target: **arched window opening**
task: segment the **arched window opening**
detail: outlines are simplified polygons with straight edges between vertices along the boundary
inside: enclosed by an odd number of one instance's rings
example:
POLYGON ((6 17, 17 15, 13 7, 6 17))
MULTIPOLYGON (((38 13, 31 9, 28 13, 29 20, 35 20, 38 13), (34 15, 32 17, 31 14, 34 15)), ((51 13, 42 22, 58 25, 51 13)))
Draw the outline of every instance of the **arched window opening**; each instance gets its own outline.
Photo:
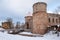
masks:
POLYGON ((27 23, 27 29, 29 29, 29 23, 27 23))

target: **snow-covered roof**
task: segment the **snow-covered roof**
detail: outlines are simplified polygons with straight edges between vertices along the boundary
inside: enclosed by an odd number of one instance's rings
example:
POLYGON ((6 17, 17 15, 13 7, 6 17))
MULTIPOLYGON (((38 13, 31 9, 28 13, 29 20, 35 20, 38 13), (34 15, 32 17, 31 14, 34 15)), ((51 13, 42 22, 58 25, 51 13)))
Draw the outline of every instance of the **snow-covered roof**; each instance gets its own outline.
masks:
POLYGON ((32 16, 32 14, 33 13, 29 12, 25 15, 28 16, 32 16))

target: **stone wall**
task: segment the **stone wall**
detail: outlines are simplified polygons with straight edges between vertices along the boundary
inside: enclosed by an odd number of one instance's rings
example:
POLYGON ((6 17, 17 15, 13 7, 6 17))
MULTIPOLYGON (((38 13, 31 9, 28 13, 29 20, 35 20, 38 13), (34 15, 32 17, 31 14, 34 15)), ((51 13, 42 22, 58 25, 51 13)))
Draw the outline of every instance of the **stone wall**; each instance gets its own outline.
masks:
POLYGON ((33 33, 40 34, 44 34, 45 33, 47 29, 48 23, 47 13, 45 12, 40 12, 33 14, 33 33))

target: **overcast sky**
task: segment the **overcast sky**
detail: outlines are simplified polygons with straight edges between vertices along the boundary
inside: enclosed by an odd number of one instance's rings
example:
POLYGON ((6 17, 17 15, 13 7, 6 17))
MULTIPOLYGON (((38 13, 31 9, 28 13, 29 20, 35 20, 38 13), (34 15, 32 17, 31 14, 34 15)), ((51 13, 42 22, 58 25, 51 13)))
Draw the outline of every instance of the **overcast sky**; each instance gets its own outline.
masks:
POLYGON ((13 22, 18 22, 16 21, 24 22, 24 16, 28 14, 28 12, 32 12, 30 13, 34 12, 32 10, 34 9, 32 7, 34 3, 39 2, 46 2, 47 4, 47 11, 51 11, 50 12, 55 10, 57 6, 60 6, 60 0, 0 0, 0 22, 3 21, 5 21, 7 17, 9 17, 13 19, 13 22))

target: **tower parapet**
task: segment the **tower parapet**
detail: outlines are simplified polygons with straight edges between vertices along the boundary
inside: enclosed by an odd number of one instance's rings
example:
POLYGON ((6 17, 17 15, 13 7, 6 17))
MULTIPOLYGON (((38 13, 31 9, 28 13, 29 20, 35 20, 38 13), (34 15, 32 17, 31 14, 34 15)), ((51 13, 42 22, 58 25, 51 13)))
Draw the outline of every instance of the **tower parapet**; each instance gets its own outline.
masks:
POLYGON ((38 2, 34 4, 33 5, 33 13, 41 11, 42 13, 42 11, 46 12, 47 8, 46 10, 47 4, 43 2, 38 2))

